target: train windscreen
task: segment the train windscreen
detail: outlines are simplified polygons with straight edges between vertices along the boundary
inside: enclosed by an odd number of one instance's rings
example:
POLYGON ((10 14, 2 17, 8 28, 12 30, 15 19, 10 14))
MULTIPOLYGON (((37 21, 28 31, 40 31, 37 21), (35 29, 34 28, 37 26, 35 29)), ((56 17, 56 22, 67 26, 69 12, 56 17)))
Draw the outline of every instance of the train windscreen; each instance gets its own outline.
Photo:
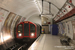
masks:
POLYGON ((30 33, 35 33, 35 25, 34 24, 30 24, 30 33))
POLYGON ((24 23, 24 36, 29 36, 29 23, 24 23))
POLYGON ((18 26, 18 33, 22 33, 22 24, 21 24, 19 25, 18 26))

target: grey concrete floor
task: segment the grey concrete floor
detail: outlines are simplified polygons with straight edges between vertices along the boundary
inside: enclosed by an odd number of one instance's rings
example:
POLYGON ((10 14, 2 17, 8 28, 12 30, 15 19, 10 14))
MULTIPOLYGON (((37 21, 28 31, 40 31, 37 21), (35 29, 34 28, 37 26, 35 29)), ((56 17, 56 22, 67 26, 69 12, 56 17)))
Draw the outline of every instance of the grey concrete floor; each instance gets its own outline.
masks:
POLYGON ((31 46, 28 50, 73 50, 71 49, 70 49, 69 45, 68 47, 64 46, 61 45, 60 41, 60 37, 55 35, 47 34, 41 34, 40 38, 39 36, 38 38, 31 46))

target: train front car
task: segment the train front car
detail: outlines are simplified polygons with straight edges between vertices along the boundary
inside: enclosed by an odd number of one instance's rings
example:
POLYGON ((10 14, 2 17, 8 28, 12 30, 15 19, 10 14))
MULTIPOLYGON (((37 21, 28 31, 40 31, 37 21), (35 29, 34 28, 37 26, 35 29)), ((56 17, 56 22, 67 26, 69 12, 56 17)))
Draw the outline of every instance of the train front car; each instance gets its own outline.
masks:
POLYGON ((16 35, 17 39, 21 39, 27 41, 31 41, 29 40, 35 39, 39 36, 40 32, 40 27, 39 29, 40 26, 39 25, 37 26, 38 25, 28 21, 23 21, 25 22, 21 22, 21 23, 17 25, 16 33, 17 37, 16 35))

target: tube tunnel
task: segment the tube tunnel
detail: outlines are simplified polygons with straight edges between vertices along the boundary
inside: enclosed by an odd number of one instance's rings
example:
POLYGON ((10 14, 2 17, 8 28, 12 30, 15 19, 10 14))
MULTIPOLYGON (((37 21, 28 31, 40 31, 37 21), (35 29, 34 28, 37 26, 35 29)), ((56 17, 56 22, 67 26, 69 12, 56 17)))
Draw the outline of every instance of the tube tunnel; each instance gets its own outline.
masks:
MULTIPOLYGON (((0 50, 74 50, 75 48, 75 0, 0 0, 0 50), (31 31, 31 30, 33 26, 30 26, 33 24, 35 27, 35 32, 33 31, 28 33, 28 34, 30 37, 35 35, 36 38, 33 40, 32 38, 31 41, 27 42, 24 41, 28 41, 27 40, 28 35, 27 37, 23 35, 27 35, 27 31, 31 31), (21 39, 22 40, 16 41, 17 39, 16 38, 18 34, 18 31, 20 34, 21 32, 24 38, 25 37, 26 37, 22 43, 23 38, 21 39), (19 31, 18 28, 18 27, 21 23, 22 24, 22 28, 19 29, 22 29, 23 32, 19 31), (29 25, 24 25, 28 23, 29 23, 29 25), (26 30, 26 34, 24 34, 22 33, 25 33, 26 30), (40 36, 39 34, 40 32, 40 36), (26 28, 28 29, 25 29, 26 28)), ((21 37, 21 34, 20 35, 21 37)))

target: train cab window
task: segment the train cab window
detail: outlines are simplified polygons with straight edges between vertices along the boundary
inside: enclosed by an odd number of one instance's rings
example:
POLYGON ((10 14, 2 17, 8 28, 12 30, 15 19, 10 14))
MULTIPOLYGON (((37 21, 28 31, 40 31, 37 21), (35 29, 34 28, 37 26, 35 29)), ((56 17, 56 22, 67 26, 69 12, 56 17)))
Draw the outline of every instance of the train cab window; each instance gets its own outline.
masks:
POLYGON ((22 24, 21 24, 19 25, 18 26, 18 33, 22 33, 22 24))
POLYGON ((30 24, 30 32, 35 32, 35 25, 34 24, 30 24))

